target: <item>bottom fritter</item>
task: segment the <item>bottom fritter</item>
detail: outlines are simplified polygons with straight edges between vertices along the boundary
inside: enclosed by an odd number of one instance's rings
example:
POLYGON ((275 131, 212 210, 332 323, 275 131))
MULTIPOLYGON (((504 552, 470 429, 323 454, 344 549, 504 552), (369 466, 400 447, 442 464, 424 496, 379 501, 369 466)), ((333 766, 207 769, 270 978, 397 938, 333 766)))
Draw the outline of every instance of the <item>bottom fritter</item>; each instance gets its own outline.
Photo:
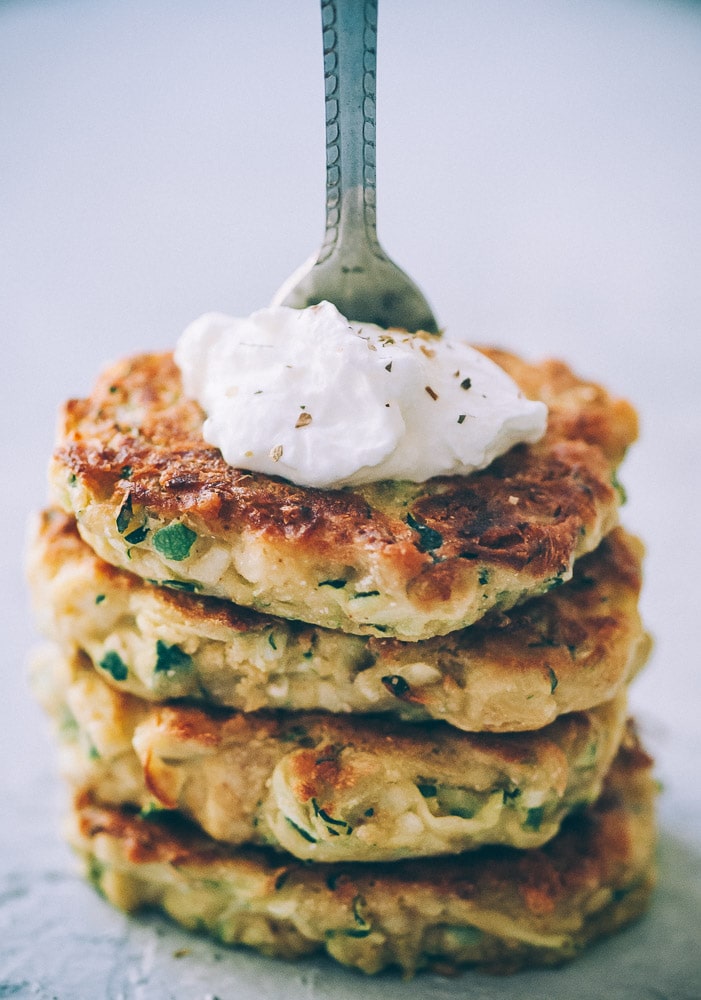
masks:
POLYGON ((592 941, 625 926, 645 911, 654 882, 655 823, 654 814, 655 783, 651 775, 651 762, 630 731, 597 802, 566 822, 558 836, 543 847, 522 852, 508 848, 488 848, 458 857, 376 864, 306 864, 259 849, 232 849, 208 839, 179 819, 150 818, 125 810, 95 806, 86 797, 76 802, 67 833, 94 883, 113 904, 129 912, 143 907, 158 908, 189 929, 207 932, 223 943, 247 945, 267 955, 294 958, 323 950, 340 962, 372 974, 391 966, 409 975, 424 967, 446 973, 472 964, 496 972, 510 972, 526 966, 558 964, 572 958, 592 941))

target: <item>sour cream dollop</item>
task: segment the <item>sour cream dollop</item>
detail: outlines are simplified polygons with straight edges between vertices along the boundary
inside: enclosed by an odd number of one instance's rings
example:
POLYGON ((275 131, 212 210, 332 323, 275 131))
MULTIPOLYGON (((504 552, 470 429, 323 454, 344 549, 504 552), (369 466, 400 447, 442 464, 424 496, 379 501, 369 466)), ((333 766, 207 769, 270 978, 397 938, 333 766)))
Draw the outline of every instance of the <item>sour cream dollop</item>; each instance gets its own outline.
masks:
POLYGON ((231 466, 284 477, 302 486, 333 488, 390 479, 422 482, 434 476, 464 474, 483 468, 519 442, 536 442, 544 432, 547 414, 545 404, 528 400, 502 369, 467 344, 450 337, 383 329, 346 320, 331 303, 326 302, 301 310, 278 306, 262 309, 243 319, 216 313, 205 314, 186 328, 177 345, 174 356, 182 374, 185 394, 199 403, 206 415, 203 434, 231 466))

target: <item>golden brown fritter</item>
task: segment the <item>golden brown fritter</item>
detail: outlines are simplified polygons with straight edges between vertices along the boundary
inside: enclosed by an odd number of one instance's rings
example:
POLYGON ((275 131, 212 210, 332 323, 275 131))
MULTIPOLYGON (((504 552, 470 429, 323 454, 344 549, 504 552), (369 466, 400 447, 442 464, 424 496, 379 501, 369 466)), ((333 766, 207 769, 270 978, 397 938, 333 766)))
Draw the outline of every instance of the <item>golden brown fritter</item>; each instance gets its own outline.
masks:
POLYGON ((179 373, 170 354, 137 356, 114 365, 101 376, 90 398, 67 402, 51 469, 54 494, 63 507, 76 516, 82 534, 103 559, 149 579, 221 597, 273 614, 359 634, 386 635, 412 641, 468 626, 494 607, 509 608, 526 596, 542 593, 569 578, 575 558, 593 550, 616 523, 620 495, 614 469, 637 431, 634 410, 596 385, 580 381, 561 363, 531 365, 499 352, 498 361, 513 372, 526 394, 546 399, 550 408, 549 428, 539 445, 515 447, 485 470, 466 477, 438 477, 421 484, 387 482, 340 490, 307 489, 277 478, 232 468, 202 438, 203 414, 197 405, 183 396, 179 373))
POLYGON ((554 835, 566 814, 595 798, 621 740, 625 719, 625 696, 586 712, 563 716, 541 731, 517 734, 468 734, 439 723, 420 724, 398 723, 383 717, 355 717, 313 713, 241 713, 171 704, 155 706, 118 692, 104 683, 83 659, 69 659, 54 649, 38 661, 34 676, 36 692, 55 722, 62 740, 64 773, 75 788, 92 790, 102 802, 181 810, 216 839, 234 844, 263 843, 313 861, 372 861, 460 852, 490 842, 526 848, 542 844, 554 835))
POLYGON ((387 712, 408 720, 439 718, 460 729, 502 731, 538 729, 563 713, 585 709, 613 698, 643 663, 650 644, 636 608, 641 579, 642 545, 617 527, 594 552, 577 562, 573 580, 506 613, 492 612, 468 629, 413 643, 348 634, 268 616, 218 600, 154 586, 101 560, 80 538, 72 518, 55 509, 38 517, 29 551, 29 575, 38 621, 47 637, 84 650, 104 679, 121 690, 155 701, 186 697, 250 712, 265 708, 299 711, 317 709, 345 713, 387 712))
POLYGON ((650 762, 631 734, 619 754, 598 802, 566 822, 558 836, 544 847, 522 853, 505 848, 486 848, 460 857, 375 864, 308 865, 255 849, 227 849, 176 821, 146 819, 129 811, 99 807, 84 796, 76 802, 67 835, 95 884, 114 905, 124 909, 157 908, 188 928, 206 931, 225 944, 243 944, 269 955, 293 958, 323 950, 340 962, 372 974, 390 966, 410 975, 422 967, 448 974, 465 965, 478 965, 493 971, 510 972, 524 966, 555 965, 572 958, 589 943, 630 923, 645 911, 655 878, 654 784, 650 772, 650 762))

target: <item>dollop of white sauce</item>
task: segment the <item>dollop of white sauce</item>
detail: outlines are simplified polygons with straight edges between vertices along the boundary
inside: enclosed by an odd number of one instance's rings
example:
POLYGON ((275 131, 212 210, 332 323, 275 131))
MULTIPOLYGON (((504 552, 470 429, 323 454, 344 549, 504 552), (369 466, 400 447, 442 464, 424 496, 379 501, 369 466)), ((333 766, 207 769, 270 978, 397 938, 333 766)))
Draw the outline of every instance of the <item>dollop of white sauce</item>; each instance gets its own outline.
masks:
POLYGON ((243 319, 216 313, 205 314, 185 329, 174 351, 186 394, 199 403, 206 415, 203 432, 206 441, 218 448, 230 466, 284 477, 300 485, 331 488, 390 479, 422 482, 434 476, 464 474, 483 468, 519 442, 536 442, 544 432, 547 415, 545 404, 526 399, 512 379, 492 361, 463 342, 448 337, 386 329, 347 321, 332 304, 326 302, 301 310, 278 306, 262 309, 243 319))

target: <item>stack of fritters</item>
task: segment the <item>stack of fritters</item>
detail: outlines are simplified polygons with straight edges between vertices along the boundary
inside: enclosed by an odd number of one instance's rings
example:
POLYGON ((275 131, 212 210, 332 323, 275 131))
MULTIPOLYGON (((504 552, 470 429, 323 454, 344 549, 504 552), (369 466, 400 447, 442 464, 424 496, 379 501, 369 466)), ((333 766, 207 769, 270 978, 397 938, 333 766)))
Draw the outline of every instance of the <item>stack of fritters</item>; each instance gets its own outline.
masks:
POLYGON ((289 957, 324 949, 340 961, 371 972, 396 964, 407 974, 423 966, 447 970, 469 963, 502 970, 561 961, 643 912, 653 881, 654 820, 650 764, 626 718, 626 686, 646 659, 649 642, 637 612, 642 546, 617 525, 621 491, 614 472, 637 431, 633 409, 554 361, 532 366, 502 352, 486 351, 517 380, 525 394, 549 404, 548 433, 536 446, 517 446, 482 472, 418 484, 387 482, 336 491, 312 489, 230 467, 202 438, 203 413, 183 393, 171 355, 142 355, 107 370, 88 399, 68 402, 50 472, 56 506, 37 519, 28 570, 40 625, 52 644, 36 655, 34 689, 56 723, 62 769, 76 793, 68 835, 103 894, 123 909, 151 905, 222 940, 289 957))

